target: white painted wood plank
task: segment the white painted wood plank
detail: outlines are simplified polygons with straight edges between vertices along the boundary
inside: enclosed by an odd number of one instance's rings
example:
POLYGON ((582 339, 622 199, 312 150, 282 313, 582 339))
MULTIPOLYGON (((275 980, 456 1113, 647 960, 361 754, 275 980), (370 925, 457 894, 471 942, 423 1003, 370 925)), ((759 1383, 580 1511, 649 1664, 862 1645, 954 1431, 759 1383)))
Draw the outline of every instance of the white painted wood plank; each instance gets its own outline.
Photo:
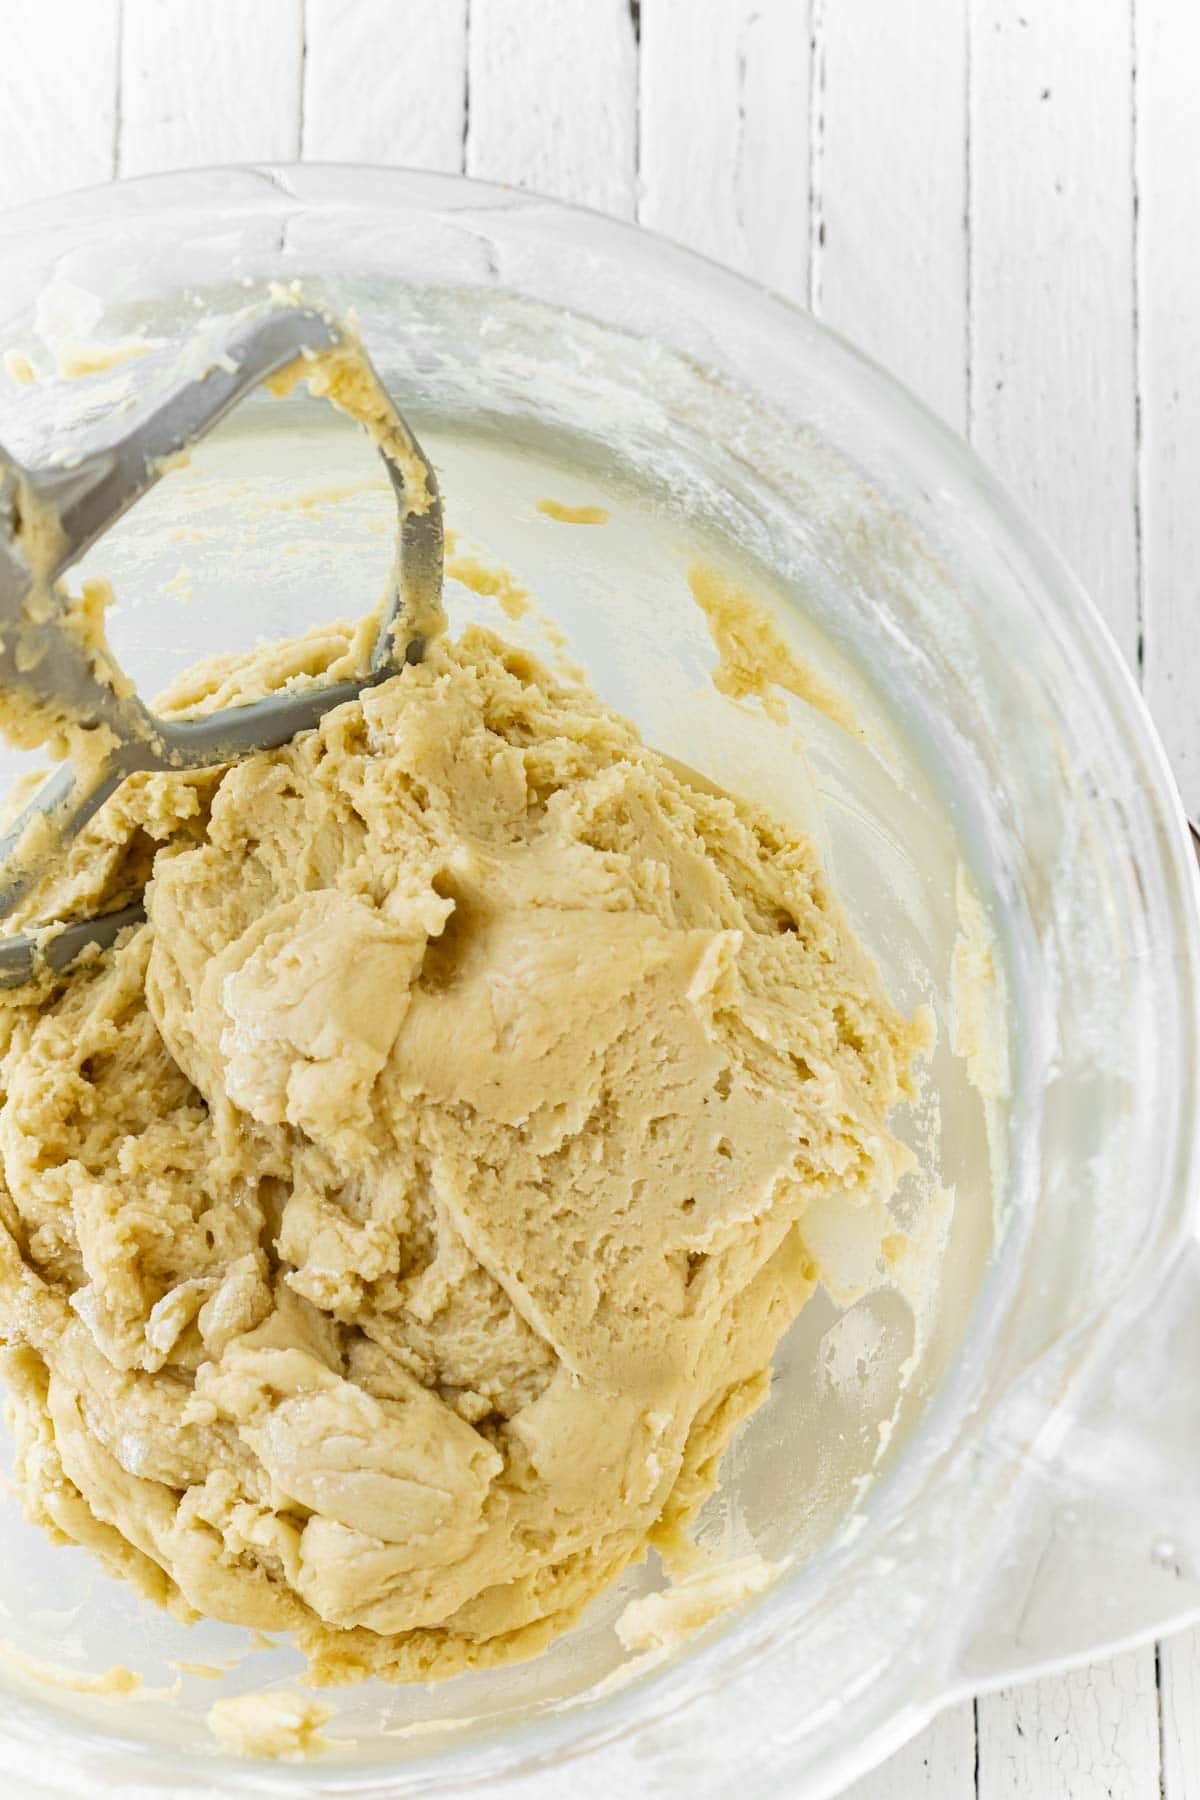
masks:
POLYGON ((302 156, 307 160, 370 162, 458 172, 462 169, 466 79, 466 0, 368 0, 307 0, 302 156))
POLYGON ((1200 1628, 1165 1639, 1159 1650, 1160 1692, 1162 1731, 1162 1780, 1164 1800, 1195 1800, 1200 1794, 1200 1628))
MULTIPOLYGON (((1200 120, 1196 100, 1196 77, 1200 64, 1200 7, 1147 0, 1138 7, 1137 77, 1140 375, 1142 407, 1141 514, 1142 518, 1145 690, 1190 812, 1200 813, 1200 120)), ((1181 1658, 1173 1653, 1168 1665, 1175 1671, 1181 1658)))
POLYGON ((122 87, 119 170, 125 175, 218 162, 293 159, 299 146, 302 63, 302 0, 155 0, 123 0, 122 87))
POLYGON ((1039 0, 971 0, 971 143, 972 411, 975 444, 1039 519, 1084 582, 1129 656, 1136 657, 1138 576, 1135 525, 1136 412, 1134 379, 1131 0, 1039 0))
POLYGON ((794 300, 805 301, 808 292, 810 43, 807 7, 796 0, 641 0, 639 217, 645 224, 763 281, 794 300))
POLYGON ((979 1700, 978 1800, 1138 1800, 1161 1800, 1153 1651, 1134 1651, 1057 1679, 1005 1690, 979 1700))
POLYGON ((952 1707, 878 1769, 845 1790, 840 1800, 975 1800, 975 1770, 976 1738, 973 1705, 969 1702, 952 1707))
POLYGON ((470 174, 525 187, 630 217, 635 205, 637 64, 634 24, 626 0, 500 0, 471 0, 469 28, 469 111, 465 163, 470 174))
POLYGON ((11 206, 66 189, 102 182, 113 175, 119 43, 118 0, 56 0, 52 3, 7 6, 3 13, 3 52, 0 56, 0 207, 11 206))
POLYGON ((813 309, 917 391, 943 417, 961 431, 966 427, 967 312, 966 190, 966 22, 962 0, 922 0, 921 7, 897 7, 893 0, 837 0, 817 11, 816 132, 814 150, 813 309))

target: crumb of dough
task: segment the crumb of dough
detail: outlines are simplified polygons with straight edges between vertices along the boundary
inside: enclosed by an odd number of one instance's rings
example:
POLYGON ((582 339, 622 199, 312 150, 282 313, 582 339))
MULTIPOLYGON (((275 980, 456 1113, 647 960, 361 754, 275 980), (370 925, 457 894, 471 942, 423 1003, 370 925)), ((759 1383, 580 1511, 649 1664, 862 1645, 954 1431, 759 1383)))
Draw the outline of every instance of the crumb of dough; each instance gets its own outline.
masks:
POLYGON ((136 1672, 123 1665, 114 1665, 98 1676, 81 1676, 68 1679, 60 1677, 56 1684, 78 1692, 117 1697, 125 1697, 138 1691, 142 1686, 142 1679, 136 1672))
POLYGON ((458 582, 480 596, 495 598, 504 614, 515 623, 530 612, 533 602, 528 589, 505 567, 460 548, 452 533, 447 534, 445 572, 447 578, 458 582))
POLYGON ((82 339, 57 341, 54 350, 57 372, 63 379, 73 380, 103 372, 129 361, 144 357, 152 347, 144 340, 132 339, 108 342, 82 339))
MULTIPOLYGON (((19 1484, 30 1517, 176 1613, 293 1634, 315 1681, 428 1680, 536 1654, 651 1545, 679 1549, 737 1424, 765 1396, 773 1347, 812 1293, 816 1275, 800 1227, 815 1198, 856 1210, 886 1194, 899 1159, 887 1116, 911 1087, 921 1032, 893 1008, 829 887, 816 847, 753 806, 685 779, 585 685, 477 626, 283 746, 224 769, 130 780, 88 823, 50 884, 53 912, 103 912, 146 881, 147 920, 66 979, 0 995, 0 1316, 19 1484)), ((177 685, 172 704, 199 711, 338 664, 362 629, 349 624, 208 664, 177 685)))
POLYGON ((105 1698, 124 1698, 139 1692, 143 1687, 141 1675, 119 1663, 99 1673, 79 1672, 68 1667, 14 1653, 13 1659, 22 1672, 44 1685, 65 1691, 105 1698))
POLYGON ((432 503, 425 466, 410 439, 397 421, 391 401, 356 339, 350 336, 328 348, 313 352, 305 351, 264 383, 276 397, 286 397, 299 382, 307 386, 314 397, 325 399, 367 429, 383 453, 402 474, 405 509, 411 512, 425 512, 432 503))
POLYGON ((189 605, 194 598, 194 583, 191 569, 185 565, 181 565, 174 576, 163 584, 162 593, 175 599, 182 605, 189 605))
POLYGON ((761 1593, 780 1574, 780 1566, 768 1563, 754 1551, 736 1559, 709 1565, 672 1582, 665 1589, 635 1598, 626 1605, 615 1624, 622 1646, 629 1652, 664 1651, 674 1648, 728 1610, 761 1593))
POLYGON ((3 364, 5 371, 12 380, 19 385, 33 385, 37 380, 37 371, 27 355, 17 349, 9 349, 4 353, 3 364))
POLYGON ((800 660, 786 642, 766 607, 721 571, 706 563, 692 563, 686 578, 694 598, 704 614, 720 660, 712 678, 718 690, 735 699, 756 697, 769 717, 778 724, 787 724, 787 707, 776 690, 783 689, 857 737, 863 733, 850 707, 825 680, 800 660))
POLYGON ((294 1762, 307 1760, 335 1746, 338 1741, 325 1736, 320 1729, 332 1715, 332 1708, 312 1697, 283 1689, 262 1693, 228 1697, 213 1702, 206 1716, 209 1729, 225 1749, 240 1755, 294 1762))
POLYGON ((537 511, 559 522, 580 525, 600 525, 608 522, 610 515, 606 508, 596 505, 570 505, 544 496, 537 503, 537 511))
POLYGON ((432 1737, 459 1729, 461 1721, 452 1717, 413 1720, 400 1726, 381 1726, 381 1733, 384 1736, 407 1739, 432 1737))

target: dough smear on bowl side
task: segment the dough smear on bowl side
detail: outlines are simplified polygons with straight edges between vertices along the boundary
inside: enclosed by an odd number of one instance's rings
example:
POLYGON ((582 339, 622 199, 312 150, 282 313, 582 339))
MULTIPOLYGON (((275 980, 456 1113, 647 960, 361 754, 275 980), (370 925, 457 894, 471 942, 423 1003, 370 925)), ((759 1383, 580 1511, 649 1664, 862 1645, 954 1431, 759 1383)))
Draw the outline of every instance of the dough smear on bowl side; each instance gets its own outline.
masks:
MULTIPOLYGON (((814 1196, 841 1195, 848 1208, 889 1186, 904 1161, 887 1116, 911 1088, 924 1033, 894 1010, 828 885, 816 851, 751 806, 695 784, 577 681, 475 626, 289 743, 224 770, 132 778, 90 822, 39 902, 46 917, 110 910, 146 883, 147 920, 58 980, 0 996, 0 1324, 26 1511, 60 1540, 79 1543, 172 1612, 294 1633, 318 1681, 431 1679, 536 1653, 655 1541, 668 1546, 710 1493, 728 1437, 765 1394, 773 1349, 814 1288, 802 1219, 814 1196)), ((206 665, 177 688, 175 706, 201 709, 337 663, 358 639, 351 624, 206 665)))

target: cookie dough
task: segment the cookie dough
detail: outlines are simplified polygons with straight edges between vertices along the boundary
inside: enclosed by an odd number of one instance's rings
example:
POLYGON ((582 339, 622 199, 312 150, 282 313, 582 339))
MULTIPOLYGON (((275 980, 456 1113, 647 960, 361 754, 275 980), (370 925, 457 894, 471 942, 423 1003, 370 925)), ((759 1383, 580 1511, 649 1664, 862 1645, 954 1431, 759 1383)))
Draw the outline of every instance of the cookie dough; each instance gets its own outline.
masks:
MULTIPOLYGON (((133 779, 92 821, 48 897, 59 915, 108 909, 148 880, 146 922, 57 984, 0 998, 0 1318, 20 1479, 29 1515, 176 1612, 294 1633, 318 1680, 427 1679, 535 1653, 651 1544, 670 1546, 710 1492, 728 1436, 765 1393, 773 1348, 814 1287, 803 1216, 816 1195, 854 1206, 889 1186, 903 1160, 887 1115, 910 1086, 922 1034, 891 1007, 810 846, 657 754, 584 686, 474 627, 285 747, 223 771, 133 779)), ((363 634, 349 624, 194 672, 163 705, 196 710, 339 664, 363 634)))
POLYGON ((332 1708, 310 1696, 286 1690, 227 1697, 214 1702, 207 1714, 209 1727, 222 1746, 235 1754, 287 1761, 303 1761, 333 1747, 335 1741, 324 1734, 320 1728, 332 1717, 332 1708))
POLYGON ((546 496, 537 501, 538 512, 561 523, 581 525, 600 525, 608 522, 609 514, 606 508, 592 504, 571 505, 546 496))

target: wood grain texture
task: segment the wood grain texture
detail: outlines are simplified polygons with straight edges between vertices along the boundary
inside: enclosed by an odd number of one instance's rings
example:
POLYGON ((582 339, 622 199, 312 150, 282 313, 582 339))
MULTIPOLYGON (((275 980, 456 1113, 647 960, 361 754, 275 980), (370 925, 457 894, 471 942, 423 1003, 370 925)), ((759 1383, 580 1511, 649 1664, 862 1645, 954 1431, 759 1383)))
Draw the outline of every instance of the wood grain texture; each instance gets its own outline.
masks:
POLYGON ((1196 78, 1200 65, 1200 7, 1145 0, 1138 8, 1137 65, 1140 392, 1142 405, 1141 464, 1145 693, 1168 750, 1188 811, 1200 814, 1200 466, 1200 131, 1197 126, 1196 78))
POLYGON ((635 30, 627 0, 513 0, 471 0, 469 42, 469 115, 466 145, 467 172, 565 198, 624 217, 635 211, 637 87, 635 30))
POLYGON ((970 0, 972 436, 978 449, 1039 520, 1083 581, 1129 658, 1136 658, 1138 635, 1135 354, 1133 320, 1133 170, 1130 0, 1089 0, 1085 14, 1073 0, 970 0))
POLYGON ((1200 1627, 1167 1639, 1160 1648, 1159 1659, 1161 1725, 1162 1785, 1164 1800, 1195 1800, 1200 1794, 1200 1627))
POLYGON ((765 282, 792 299, 804 301, 808 292, 810 43, 807 7, 796 0, 641 0, 639 217, 643 223, 765 282))
POLYGON ((57 4, 8 5, 2 10, 3 53, 0 57, 0 207, 12 206, 63 190, 105 181, 114 173, 118 86, 119 0, 58 0, 57 4))
POLYGON ((307 0, 305 23, 305 65, 302 148, 305 160, 371 162, 459 172, 462 168, 465 121, 467 0, 441 0, 433 7, 424 0, 307 0))
POLYGON ((118 167, 123 176, 219 162, 288 160, 297 156, 300 140, 303 45, 302 0, 203 0, 203 4, 182 5, 176 0, 123 0, 122 59, 122 101, 118 167))
POLYGON ((975 1782, 976 1735, 973 1705, 968 1702, 950 1708, 889 1760, 844 1791, 842 1800, 974 1800, 975 1782))
POLYGON ((1160 1800, 1157 1712, 1153 1652, 1136 1651, 1058 1678, 1002 1691, 979 1700, 978 1800, 1156 1800, 1160 1800))
POLYGON ((813 309, 904 381, 957 430, 967 429, 966 26, 962 0, 924 0, 919 8, 896 7, 893 0, 836 0, 816 13, 817 105, 814 121, 813 309))

